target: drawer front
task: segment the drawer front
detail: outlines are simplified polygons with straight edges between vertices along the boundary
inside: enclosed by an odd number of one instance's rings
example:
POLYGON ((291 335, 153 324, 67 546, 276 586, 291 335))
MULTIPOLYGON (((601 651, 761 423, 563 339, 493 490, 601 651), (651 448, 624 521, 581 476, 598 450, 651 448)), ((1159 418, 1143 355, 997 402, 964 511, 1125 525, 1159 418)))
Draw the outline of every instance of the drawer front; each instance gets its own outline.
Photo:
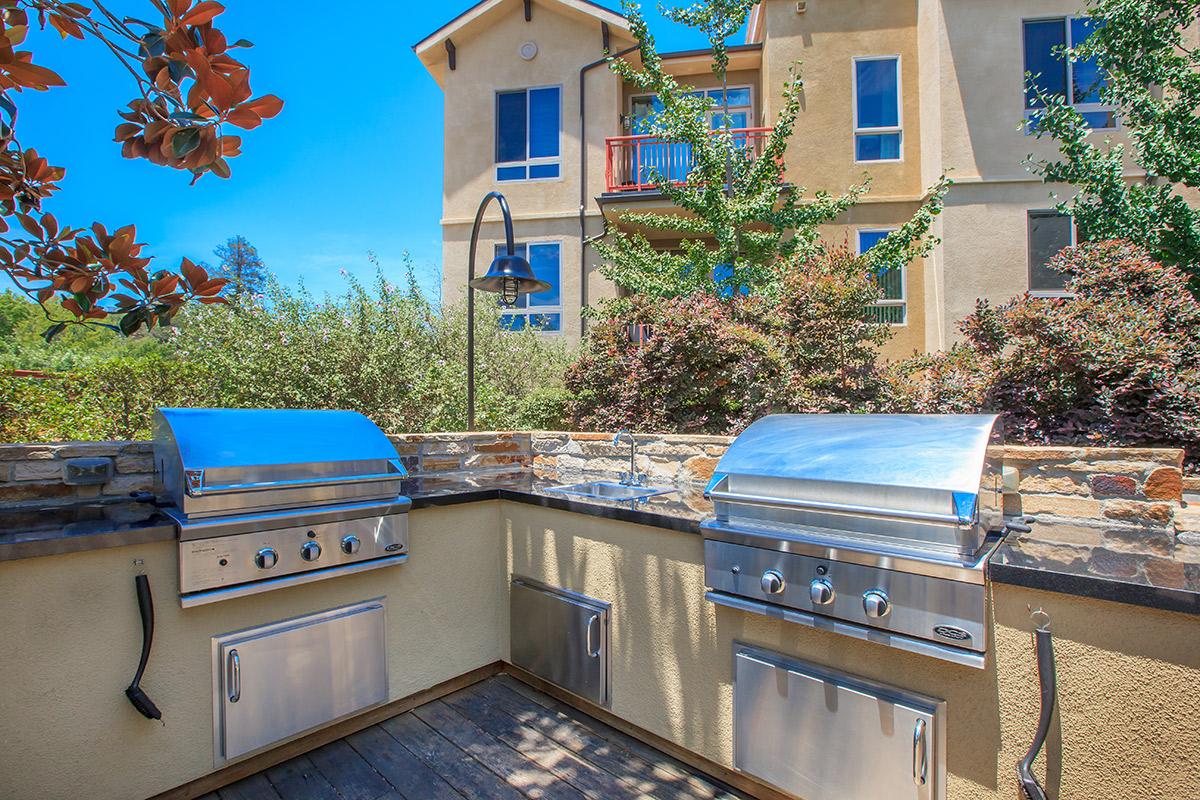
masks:
POLYGON ((746 646, 735 647, 734 730, 735 767, 805 800, 941 800, 945 797, 944 702, 885 686, 746 646))
POLYGON ((379 599, 214 638, 214 740, 217 764, 233 759, 388 700, 385 614, 383 600, 379 599))
POLYGON ((511 588, 511 659, 513 664, 594 703, 607 706, 609 700, 609 607, 607 603, 525 579, 514 579, 511 588))

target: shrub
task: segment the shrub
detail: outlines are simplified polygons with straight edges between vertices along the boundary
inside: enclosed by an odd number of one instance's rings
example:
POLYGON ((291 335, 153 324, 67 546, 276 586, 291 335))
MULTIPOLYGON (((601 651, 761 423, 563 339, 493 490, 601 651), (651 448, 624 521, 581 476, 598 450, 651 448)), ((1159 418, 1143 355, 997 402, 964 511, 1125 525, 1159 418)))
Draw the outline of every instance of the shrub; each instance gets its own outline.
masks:
POLYGON ((879 346, 891 335, 886 325, 871 320, 865 309, 881 295, 862 258, 836 246, 778 268, 772 294, 734 295, 723 299, 703 291, 675 299, 632 298, 606 307, 621 312, 601 321, 591 331, 583 353, 568 373, 567 384, 573 395, 570 410, 573 424, 584 429, 624 427, 664 431, 676 430, 722 434, 737 432, 762 414, 787 411, 864 411, 872 407, 883 384, 877 362, 879 346), (629 343, 628 326, 645 324, 652 332, 649 340, 637 346, 629 343))
POLYGON ((915 357, 892 368, 892 410, 927 412, 990 410, 1004 413, 1008 439, 1021 442, 1108 445, 1168 445, 1185 447, 1193 465, 1200 456, 1200 303, 1189 292, 1186 277, 1178 269, 1155 262, 1146 252, 1125 242, 1109 241, 1065 249, 1050 265, 1067 276, 1066 287, 1075 296, 1061 299, 1024 296, 994 309, 982 301, 961 326, 965 340, 943 353, 915 357))
POLYGON ((630 298, 627 314, 598 321, 592 328, 579 358, 567 372, 567 387, 572 393, 570 412, 572 424, 579 428, 605 430, 628 427, 640 430, 721 433, 739 429, 773 408, 784 367, 779 351, 761 330, 738 319, 738 312, 750 302, 743 298, 724 302, 704 292, 685 297, 666 299, 630 298), (650 333, 648 340, 636 345, 630 342, 630 325, 646 325, 650 333))

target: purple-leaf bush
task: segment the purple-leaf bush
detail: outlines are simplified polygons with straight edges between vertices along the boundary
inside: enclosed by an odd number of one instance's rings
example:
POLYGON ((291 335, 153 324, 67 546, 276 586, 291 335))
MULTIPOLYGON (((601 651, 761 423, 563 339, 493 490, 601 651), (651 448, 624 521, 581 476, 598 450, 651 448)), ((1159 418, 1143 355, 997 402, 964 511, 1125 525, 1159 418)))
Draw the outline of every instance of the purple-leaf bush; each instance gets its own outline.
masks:
POLYGON ((1200 456, 1200 303, 1190 292, 1185 275, 1178 268, 1156 262, 1143 250, 1122 241, 1106 241, 1065 249, 1050 265, 1066 275, 1066 288, 1073 296, 1061 298, 1021 297, 995 308, 984 302, 960 325, 964 340, 945 352, 913 357, 889 369, 891 390, 883 406, 889 410, 927 412, 991 410, 1004 413, 1007 439, 1020 442, 1095 445, 1171 445, 1185 448, 1192 466, 1200 456))

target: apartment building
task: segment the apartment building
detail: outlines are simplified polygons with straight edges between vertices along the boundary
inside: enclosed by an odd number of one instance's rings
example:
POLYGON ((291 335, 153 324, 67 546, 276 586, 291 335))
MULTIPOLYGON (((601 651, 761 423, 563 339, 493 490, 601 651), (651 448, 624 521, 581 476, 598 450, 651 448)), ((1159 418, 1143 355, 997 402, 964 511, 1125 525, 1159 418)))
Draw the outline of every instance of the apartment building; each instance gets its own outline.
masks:
MULTIPOLYGON (((886 297, 875 312, 896 329, 886 357, 946 347, 957 337, 957 323, 983 298, 998 302, 1026 292, 1061 293, 1061 277, 1043 267, 1048 257, 1074 240, 1071 221, 1054 213, 1051 189, 1026 171, 1025 158, 1054 156, 1054 144, 1031 137, 1024 123, 1032 103, 1023 86, 1026 70, 1040 74, 1045 87, 1068 95, 1102 136, 1122 137, 1115 116, 1096 101, 1097 70, 1085 64, 1068 65, 1055 56, 1055 48, 1082 40, 1090 23, 1077 17, 1078 0, 764 0, 752 15, 745 43, 732 48, 728 80, 731 123, 750 148, 762 140, 776 116, 790 67, 800 61, 805 83, 803 107, 786 156, 786 178, 807 192, 840 192, 870 174, 873 184, 867 199, 822 233, 864 251, 911 216, 943 172, 956 181, 935 232, 943 242, 928 257, 883 280, 886 297)), ((666 206, 648 178, 652 168, 683 179, 687 171, 687 147, 658 140, 642 131, 657 101, 622 83, 606 66, 603 54, 634 47, 625 17, 585 0, 482 0, 413 47, 445 94, 445 153, 443 213, 443 289, 447 300, 463 296, 470 232, 478 202, 489 191, 503 191, 513 209, 516 237, 537 273, 556 288, 528 298, 505 319, 513 327, 531 326, 551 335, 579 338, 582 307, 617 292, 596 270, 598 259, 588 240, 621 221, 621 212, 666 206)), ((665 64, 680 79, 722 101, 706 50, 666 54, 665 64)), ((479 262, 484 265, 504 234, 497 218, 482 230, 479 262)))

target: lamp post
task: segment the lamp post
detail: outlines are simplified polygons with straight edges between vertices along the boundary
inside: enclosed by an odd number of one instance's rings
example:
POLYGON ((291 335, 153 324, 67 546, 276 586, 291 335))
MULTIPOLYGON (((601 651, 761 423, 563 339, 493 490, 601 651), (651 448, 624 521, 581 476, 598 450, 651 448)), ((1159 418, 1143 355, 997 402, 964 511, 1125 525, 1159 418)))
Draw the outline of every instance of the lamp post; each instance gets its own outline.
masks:
POLYGON ((483 199, 478 209, 472 231, 469 250, 467 302, 468 420, 468 430, 475 430, 475 406, 474 289, 500 294, 501 306, 513 307, 520 295, 546 291, 552 286, 536 277, 529 262, 515 253, 512 217, 505 197, 497 192, 489 192, 483 199), (484 277, 475 278, 475 258, 480 229, 487 206, 492 200, 496 200, 502 213, 505 229, 506 253, 495 258, 484 277))

